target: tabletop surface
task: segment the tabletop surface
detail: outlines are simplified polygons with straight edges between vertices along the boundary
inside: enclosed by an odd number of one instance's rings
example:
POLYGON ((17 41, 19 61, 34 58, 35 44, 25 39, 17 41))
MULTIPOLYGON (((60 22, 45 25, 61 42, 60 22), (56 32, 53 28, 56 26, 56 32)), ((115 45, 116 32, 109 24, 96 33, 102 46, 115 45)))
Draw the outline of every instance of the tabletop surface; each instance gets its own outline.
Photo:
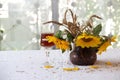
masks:
MULTIPOLYGON (((101 55, 97 55, 97 60, 95 64, 93 65, 98 66, 100 67, 96 69, 95 69, 88 66, 76 66, 80 68, 80 70, 76 71, 65 71, 64 72, 63 67, 65 67, 62 62, 63 62, 65 58, 67 59, 68 57, 64 56, 69 54, 65 53, 67 54, 62 54, 61 51, 57 50, 50 50, 50 59, 51 63, 53 63, 54 68, 49 69, 45 69, 43 66, 43 62, 44 63, 46 59, 45 55, 44 50, 37 50, 19 51, 0 51, 0 80, 120 80, 120 49, 109 49, 101 55), (112 65, 107 65, 106 62, 111 62, 112 65)), ((73 66, 74 65, 70 65, 69 67, 73 66)))

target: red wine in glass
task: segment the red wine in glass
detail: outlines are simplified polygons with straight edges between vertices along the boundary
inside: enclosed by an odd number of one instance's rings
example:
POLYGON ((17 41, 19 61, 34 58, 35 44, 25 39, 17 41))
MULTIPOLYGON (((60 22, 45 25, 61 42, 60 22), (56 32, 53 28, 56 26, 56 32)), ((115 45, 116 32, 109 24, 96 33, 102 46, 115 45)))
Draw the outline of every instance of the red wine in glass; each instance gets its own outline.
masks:
POLYGON ((53 36, 55 34, 53 33, 41 33, 41 40, 40 45, 43 47, 45 47, 45 52, 47 60, 44 64, 45 65, 50 65, 49 55, 50 53, 48 50, 48 48, 50 48, 55 45, 53 44, 55 43, 49 42, 48 41, 46 38, 48 36, 53 36))
POLYGON ((41 44, 40 42, 41 46, 46 47, 50 47, 54 46, 54 43, 52 42, 49 43, 47 39, 45 38, 48 36, 53 36, 55 34, 53 33, 41 33, 41 44))

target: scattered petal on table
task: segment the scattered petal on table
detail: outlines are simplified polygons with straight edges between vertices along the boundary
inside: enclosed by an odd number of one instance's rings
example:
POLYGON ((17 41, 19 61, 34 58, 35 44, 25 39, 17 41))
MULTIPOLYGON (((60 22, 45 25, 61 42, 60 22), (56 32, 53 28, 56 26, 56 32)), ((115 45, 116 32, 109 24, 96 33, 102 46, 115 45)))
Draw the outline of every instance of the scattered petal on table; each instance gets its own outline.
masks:
POLYGON ((76 71, 80 70, 80 68, 76 67, 74 67, 73 70, 76 71))
POLYGON ((54 67, 50 65, 45 65, 44 68, 49 69, 54 67))
POLYGON ((77 67, 73 67, 75 68, 63 68, 64 71, 76 71, 81 70, 77 67))
POLYGON ((112 65, 113 64, 109 61, 104 64, 108 65, 112 65))
POLYGON ((98 69, 99 67, 100 66, 93 65, 92 66, 88 66, 93 69, 98 69))
POLYGON ((70 68, 63 68, 64 71, 72 71, 74 69, 70 68))

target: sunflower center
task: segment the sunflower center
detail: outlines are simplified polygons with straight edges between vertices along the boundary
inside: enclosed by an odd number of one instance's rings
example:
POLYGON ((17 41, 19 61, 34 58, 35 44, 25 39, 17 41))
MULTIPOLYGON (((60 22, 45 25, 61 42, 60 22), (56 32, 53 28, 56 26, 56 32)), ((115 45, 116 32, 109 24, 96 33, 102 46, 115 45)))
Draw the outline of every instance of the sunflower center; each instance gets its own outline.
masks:
POLYGON ((93 38, 83 38, 81 39, 85 42, 89 42, 93 40, 93 38))

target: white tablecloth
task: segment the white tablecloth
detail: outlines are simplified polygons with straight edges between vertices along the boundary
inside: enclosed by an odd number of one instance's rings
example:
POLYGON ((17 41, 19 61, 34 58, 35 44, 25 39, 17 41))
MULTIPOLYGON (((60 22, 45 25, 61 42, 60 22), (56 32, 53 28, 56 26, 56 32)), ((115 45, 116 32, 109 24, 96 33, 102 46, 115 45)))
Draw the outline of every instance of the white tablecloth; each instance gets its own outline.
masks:
POLYGON ((98 69, 93 69, 88 67, 90 66, 77 66, 81 69, 78 71, 63 71, 62 60, 64 56, 62 56, 61 52, 58 50, 51 50, 50 53, 50 59, 52 63, 53 61, 54 66, 55 67, 51 69, 47 69, 43 68, 43 64, 45 61, 45 55, 43 50, 38 50, 20 51, 0 51, 0 80, 120 80, 120 49, 109 49, 108 51, 103 53, 102 55, 98 55, 97 61, 94 65, 100 66, 99 67, 98 69), (104 64, 108 61, 109 61, 113 64, 112 65, 108 65, 104 64))

